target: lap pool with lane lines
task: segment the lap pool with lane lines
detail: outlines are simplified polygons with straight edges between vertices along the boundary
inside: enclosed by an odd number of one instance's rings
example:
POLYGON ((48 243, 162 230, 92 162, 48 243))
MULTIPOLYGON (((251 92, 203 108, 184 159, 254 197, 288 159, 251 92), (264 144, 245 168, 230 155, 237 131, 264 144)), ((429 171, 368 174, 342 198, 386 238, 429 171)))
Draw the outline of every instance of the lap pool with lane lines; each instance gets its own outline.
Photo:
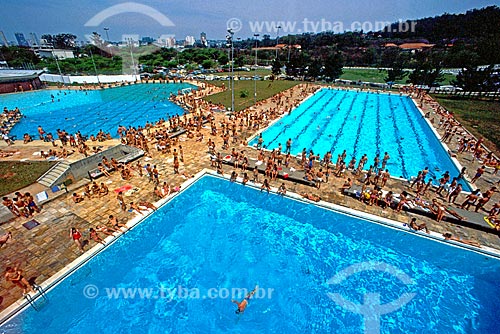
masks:
MULTIPOLYGON (((371 165, 376 154, 380 154, 380 162, 387 151, 390 157, 387 167, 392 176, 409 179, 425 167, 429 167, 429 175, 438 178, 448 170, 452 177, 459 175, 459 171, 410 98, 406 96, 328 89, 321 89, 302 103, 288 115, 284 116, 263 132, 264 147, 268 149, 278 148, 279 144, 284 148, 287 140, 292 139, 291 153, 296 156, 305 148, 323 156, 327 151, 332 151, 332 161, 336 161, 337 155, 347 150, 347 164, 353 155, 359 161, 364 153, 368 156, 367 168, 371 165)), ((470 186, 463 181, 464 190, 470 191, 470 186)), ((249 144, 254 146, 258 140, 256 136, 249 144)))
POLYGON ((380 333, 498 333, 498 311, 500 307, 500 262, 498 258, 470 251, 323 208, 319 206, 266 193, 212 176, 204 176, 66 278, 47 293, 48 302, 36 301, 39 311, 28 308, 0 326, 0 333, 45 333, 270 333, 364 333, 363 316, 351 312, 328 297, 328 293, 338 294, 355 304, 363 304, 367 293, 377 293, 384 305, 407 293, 416 294, 409 302, 394 311, 380 316, 380 333), (235 314, 236 305, 231 302, 231 297, 241 301, 243 295, 205 298, 209 289, 253 288, 256 284, 265 289, 273 289, 272 295, 251 299, 245 313, 239 316, 235 314), (151 297, 108 297, 105 289, 152 289, 151 297), (199 289, 199 298, 194 294, 189 297, 177 295, 172 300, 158 296, 161 289, 175 288, 199 289), (375 270, 371 263, 383 263, 410 278, 411 282, 403 282, 390 271, 375 270), (335 284, 329 284, 329 280, 341 273, 349 273, 335 284), (85 297, 88 286, 96 287, 98 294, 85 297), (364 266, 362 270, 353 270, 358 265, 364 266))

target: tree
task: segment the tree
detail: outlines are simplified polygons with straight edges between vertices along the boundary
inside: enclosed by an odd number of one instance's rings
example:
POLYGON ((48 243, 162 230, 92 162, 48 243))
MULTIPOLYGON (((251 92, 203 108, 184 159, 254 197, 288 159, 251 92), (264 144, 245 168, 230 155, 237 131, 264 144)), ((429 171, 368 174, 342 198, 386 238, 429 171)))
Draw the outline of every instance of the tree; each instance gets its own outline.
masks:
POLYGON ((387 75, 384 79, 386 83, 393 83, 396 81, 401 80, 405 77, 407 73, 404 70, 404 62, 401 56, 401 54, 398 54, 391 65, 391 69, 387 70, 387 75))
POLYGON ((331 51, 325 59, 323 72, 325 79, 329 82, 333 81, 338 78, 344 73, 342 69, 344 64, 342 54, 338 51, 331 51))
POLYGON ((27 48, 15 46, 6 47, 5 45, 0 48, 0 55, 2 56, 2 60, 5 60, 11 67, 18 68, 25 67, 25 65, 32 64, 36 65, 40 62, 40 58, 36 56, 34 52, 27 48))
POLYGON ((273 62, 272 69, 272 74, 276 76, 280 75, 281 73, 281 68, 282 66, 280 60, 276 58, 273 62))
POLYGON ((205 60, 201 63, 201 64, 204 69, 209 69, 213 67, 213 61, 209 59, 205 60))
POLYGON ((462 69, 457 76, 455 80, 451 83, 467 91, 480 91, 478 92, 496 91, 500 83, 499 75, 495 72, 493 64, 485 68, 478 68, 474 66, 468 66, 462 69))
POLYGON ((309 64, 307 73, 310 78, 315 79, 321 75, 322 73, 323 64, 320 58, 314 58, 309 64))
MULTIPOLYGON (((40 37, 45 40, 46 40, 47 44, 51 45, 55 48, 62 49, 73 49, 76 45, 75 46, 75 41, 77 37, 76 35, 68 33, 60 33, 62 34, 53 35, 45 34, 40 37)), ((98 33, 93 33, 96 34, 98 33)))
POLYGON ((235 59, 235 65, 239 68, 243 67, 244 63, 244 57, 241 55, 239 56, 235 59))
POLYGON ((418 53, 416 58, 417 64, 413 72, 409 76, 410 82, 416 85, 423 85, 432 86, 444 80, 441 70, 442 68, 442 54, 438 52, 428 52, 422 51, 418 53))

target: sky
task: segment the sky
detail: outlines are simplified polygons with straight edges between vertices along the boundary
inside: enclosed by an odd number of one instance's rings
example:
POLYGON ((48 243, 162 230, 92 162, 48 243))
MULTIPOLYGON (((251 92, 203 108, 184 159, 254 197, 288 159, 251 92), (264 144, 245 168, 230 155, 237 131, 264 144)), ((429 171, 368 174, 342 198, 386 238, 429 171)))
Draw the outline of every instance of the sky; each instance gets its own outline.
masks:
POLYGON ((482 0, 400 0, 396 1, 376 0, 339 1, 335 0, 258 0, 246 1, 237 0, 229 1, 211 0, 141 0, 137 1, 103 0, 0 0, 0 27, 9 41, 15 41, 14 32, 22 32, 28 39, 31 32, 35 32, 39 38, 43 34, 71 33, 77 35, 77 40, 85 40, 86 36, 96 31, 106 39, 106 27, 111 41, 119 41, 129 35, 149 36, 154 38, 171 36, 180 41, 190 34, 199 40, 201 32, 205 32, 208 39, 223 39, 227 34, 227 29, 231 28, 235 34, 234 38, 254 38, 254 34, 259 34, 260 38, 266 33, 273 38, 291 33, 315 32, 330 30, 338 32, 348 30, 376 30, 386 22, 435 16, 445 13, 461 13, 471 9, 494 5, 500 6, 500 1, 482 0))

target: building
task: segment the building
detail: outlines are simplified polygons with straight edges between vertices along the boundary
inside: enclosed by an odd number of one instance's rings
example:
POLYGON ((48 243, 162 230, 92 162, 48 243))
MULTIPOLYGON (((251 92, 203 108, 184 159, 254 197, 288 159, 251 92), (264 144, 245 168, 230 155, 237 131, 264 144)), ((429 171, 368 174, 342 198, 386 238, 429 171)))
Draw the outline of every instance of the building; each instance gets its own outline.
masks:
POLYGON ((420 51, 426 49, 428 49, 434 47, 434 44, 420 43, 404 43, 399 45, 399 48, 403 50, 414 51, 420 51))
POLYGON ((1 42, 3 46, 9 46, 8 40, 7 39, 3 31, 0 31, 0 44, 1 42))
POLYGON ((196 42, 194 36, 186 36, 184 43, 184 46, 193 46, 195 43, 196 42))
POLYGON ((157 40, 155 44, 160 47, 168 48, 172 48, 175 47, 176 43, 176 41, 174 37, 174 35, 161 35, 157 40))
POLYGON ((64 49, 40 48, 41 49, 36 49, 35 52, 40 58, 56 58, 60 60, 67 59, 75 58, 73 51, 64 49))
POLYGON ((18 46, 23 47, 28 47, 30 46, 23 33, 15 33, 16 41, 17 39, 18 46))
POLYGON ((154 41, 156 40, 151 37, 142 37, 140 42, 142 46, 143 45, 148 45, 154 43, 152 42, 156 42, 154 41))
POLYGON ((409 51, 411 52, 420 51, 431 48, 435 46, 435 44, 419 43, 404 43, 399 45, 399 46, 393 43, 387 43, 383 45, 386 48, 398 48, 404 51, 409 51))
POLYGON ((200 35, 200 39, 201 47, 205 47, 204 48, 208 47, 208 43, 206 33, 204 32, 203 31, 200 35))
POLYGON ((44 87, 39 77, 43 71, 25 70, 0 70, 0 93, 9 93, 13 92, 35 90, 44 87))
POLYGON ((40 41, 37 36, 36 33, 32 32, 30 34, 30 38, 29 42, 32 47, 36 47, 40 46, 40 41))

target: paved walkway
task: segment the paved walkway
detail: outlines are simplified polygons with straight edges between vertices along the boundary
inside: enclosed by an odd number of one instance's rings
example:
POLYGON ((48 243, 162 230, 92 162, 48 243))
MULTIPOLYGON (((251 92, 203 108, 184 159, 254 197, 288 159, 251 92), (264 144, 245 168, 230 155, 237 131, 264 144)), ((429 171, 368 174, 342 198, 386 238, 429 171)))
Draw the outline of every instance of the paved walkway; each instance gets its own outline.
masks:
MULTIPOLYGON (((14 239, 0 249, 0 260, 3 268, 19 263, 27 278, 40 284, 79 256, 79 252, 69 235, 70 228, 75 227, 82 231, 85 239, 88 239, 88 228, 107 222, 107 217, 111 214, 116 216, 123 222, 137 215, 120 209, 113 190, 128 183, 139 190, 125 199, 128 201, 147 200, 152 202, 156 200, 153 195, 153 184, 148 182, 147 176, 134 175, 130 181, 123 181, 116 172, 107 179, 102 177, 98 182, 107 182, 111 193, 104 197, 87 200, 79 204, 74 204, 68 194, 44 205, 42 212, 33 217, 41 224, 29 231, 21 225, 29 219, 18 218, 0 226, 2 230, 12 232, 14 239)), ((354 199, 341 194, 339 190, 344 180, 340 178, 331 177, 329 183, 322 186, 321 190, 287 181, 287 188, 295 193, 306 192, 318 194, 326 201, 407 223, 409 215, 403 212, 398 213, 390 209, 383 210, 379 207, 368 206, 354 199)), ((209 129, 202 129, 205 139, 201 143, 182 135, 180 144, 184 147, 184 162, 181 162, 180 171, 192 175, 204 168, 210 168, 210 162, 207 150, 207 142, 209 138, 215 140, 218 150, 222 145, 222 138, 209 135, 209 129)), ((440 233, 448 231, 457 236, 478 241, 483 244, 500 250, 500 239, 495 235, 486 233, 444 222, 438 223, 426 217, 420 217, 418 221, 425 221, 431 230, 440 233)), ((141 163, 157 164, 160 174, 160 182, 178 185, 184 181, 185 177, 173 173, 173 156, 161 154, 152 149, 152 158, 141 158, 141 163)), ((33 158, 33 152, 44 148, 48 149, 50 144, 37 141, 25 145, 19 140, 15 146, 6 148, 4 143, 0 144, 1 149, 16 150, 22 153, 2 160, 33 158)), ((2 279, 1 284, 0 311, 21 297, 21 290, 2 279)), ((391 179, 385 188, 398 192, 405 190, 410 192, 406 182, 391 179)), ((459 154, 460 162, 474 172, 478 164, 471 159, 471 154, 459 154)), ((493 182, 499 178, 488 175, 477 182, 478 187, 485 189, 493 182)), ((238 147, 245 150, 249 157, 256 158, 258 151, 247 147, 238 147)), ((263 110, 276 106, 270 99, 258 106, 263 110)), ((293 99, 301 100, 299 89, 294 88, 293 99)), ((117 140, 104 142, 104 146, 114 146, 117 140)), ((280 186, 281 180, 271 182, 272 186, 280 186)), ((496 193, 487 208, 499 198, 496 193)), ((226 116, 217 113, 216 117, 219 121, 226 116)), ((245 131, 239 137, 247 138, 249 133, 245 131)), ((233 170, 226 165, 224 171, 229 173, 233 170)), ((81 157, 76 154, 69 158, 73 160, 81 157)), ((423 106, 424 111, 431 110, 428 106, 423 106)), ((88 248, 94 245, 94 241, 90 241, 88 248)), ((295 161, 295 169, 301 168, 295 161)), ((434 192, 427 199, 434 197, 434 192)), ((35 185, 30 190, 40 186, 35 185)))

